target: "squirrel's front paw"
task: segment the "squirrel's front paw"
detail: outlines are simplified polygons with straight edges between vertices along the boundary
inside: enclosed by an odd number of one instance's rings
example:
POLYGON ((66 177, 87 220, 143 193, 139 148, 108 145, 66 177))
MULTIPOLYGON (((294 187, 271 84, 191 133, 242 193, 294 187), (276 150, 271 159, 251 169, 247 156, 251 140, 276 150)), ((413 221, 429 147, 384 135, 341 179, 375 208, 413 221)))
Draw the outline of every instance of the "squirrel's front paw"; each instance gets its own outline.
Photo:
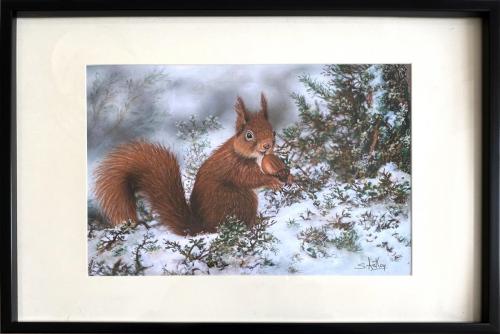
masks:
POLYGON ((268 186, 270 189, 274 191, 278 191, 283 187, 284 183, 279 180, 280 179, 274 178, 273 178, 271 182, 270 182, 268 186))
POLYGON ((282 182, 287 183, 288 179, 289 179, 290 173, 288 169, 286 168, 283 169, 278 171, 273 175, 275 176, 282 182))

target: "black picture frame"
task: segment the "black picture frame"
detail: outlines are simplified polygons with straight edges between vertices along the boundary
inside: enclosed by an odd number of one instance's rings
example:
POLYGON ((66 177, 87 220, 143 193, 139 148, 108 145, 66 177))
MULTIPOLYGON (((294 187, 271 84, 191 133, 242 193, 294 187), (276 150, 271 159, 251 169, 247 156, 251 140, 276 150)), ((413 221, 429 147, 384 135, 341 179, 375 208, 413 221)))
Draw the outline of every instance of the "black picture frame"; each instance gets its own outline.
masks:
POLYGON ((2 188, 1 213, 1 331, 10 333, 53 332, 96 332, 147 333, 166 332, 185 333, 209 330, 226 333, 245 330, 263 333, 279 332, 296 333, 302 332, 381 333, 499 333, 499 186, 500 126, 499 119, 500 69, 499 65, 500 55, 500 3, 496 0, 439 0, 423 1, 363 0, 310 0, 306 1, 290 0, 241 0, 237 1, 221 0, 192 0, 186 1, 134 0, 1 0, 1 42, 0 47, 1 69, 0 112, 1 118, 0 147, 9 160, 3 162, 0 175, 2 188), (322 16, 386 16, 409 17, 479 17, 482 21, 482 190, 482 210, 481 317, 479 322, 473 323, 244 323, 126 323, 104 322, 21 322, 17 321, 16 214, 16 76, 15 68, 16 50, 16 17, 86 17, 109 16, 159 16, 322 16))

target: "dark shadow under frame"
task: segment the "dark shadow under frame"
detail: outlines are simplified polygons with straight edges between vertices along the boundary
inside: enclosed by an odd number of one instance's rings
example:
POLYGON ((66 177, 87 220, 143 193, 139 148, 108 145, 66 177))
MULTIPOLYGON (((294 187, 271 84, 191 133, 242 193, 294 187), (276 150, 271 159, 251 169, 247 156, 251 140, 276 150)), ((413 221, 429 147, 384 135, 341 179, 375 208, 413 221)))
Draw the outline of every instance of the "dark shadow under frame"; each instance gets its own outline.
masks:
POLYGON ((1 70, 0 111, 0 146, 5 156, 9 155, 10 160, 3 162, 0 175, 2 194, 0 204, 2 221, 0 225, 1 295, 1 332, 106 332, 139 333, 168 332, 183 333, 214 329, 220 333, 232 333, 236 331, 248 330, 271 333, 279 332, 296 333, 308 331, 354 333, 499 333, 499 260, 499 185, 500 125, 499 121, 500 63, 500 6, 498 0, 475 1, 471 0, 427 0, 418 2, 386 0, 307 0, 276 0, 267 2, 263 0, 211 0, 168 1, 154 0, 16 0, 1 0, 1 19, 0 66, 1 70), (170 323, 60 322, 17 322, 16 209, 16 76, 15 70, 16 38, 16 17, 81 17, 104 16, 161 16, 380 16, 417 17, 478 17, 482 19, 482 85, 483 89, 482 124, 482 203, 481 321, 476 323, 313 323, 306 324, 280 323, 170 323))

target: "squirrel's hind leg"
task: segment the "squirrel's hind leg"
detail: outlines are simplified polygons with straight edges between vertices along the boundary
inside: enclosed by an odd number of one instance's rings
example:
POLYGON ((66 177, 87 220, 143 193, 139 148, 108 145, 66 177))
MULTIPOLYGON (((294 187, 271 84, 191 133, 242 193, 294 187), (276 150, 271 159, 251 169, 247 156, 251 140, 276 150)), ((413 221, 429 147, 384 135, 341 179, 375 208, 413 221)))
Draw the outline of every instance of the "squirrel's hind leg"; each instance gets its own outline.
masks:
POLYGON ((253 190, 243 190, 239 189, 232 192, 227 192, 224 194, 228 197, 225 200, 220 202, 220 206, 225 208, 218 211, 224 213, 218 217, 218 225, 228 219, 228 217, 232 217, 244 223, 249 227, 255 226, 258 203, 257 197, 253 190))

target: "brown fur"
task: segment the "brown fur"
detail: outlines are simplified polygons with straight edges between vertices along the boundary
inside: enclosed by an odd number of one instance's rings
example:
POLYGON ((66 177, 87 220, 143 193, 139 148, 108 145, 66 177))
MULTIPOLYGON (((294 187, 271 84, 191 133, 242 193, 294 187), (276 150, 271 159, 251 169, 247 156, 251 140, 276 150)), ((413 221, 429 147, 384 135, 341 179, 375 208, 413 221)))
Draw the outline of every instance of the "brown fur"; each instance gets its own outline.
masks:
POLYGON ((137 222, 136 206, 134 195, 136 190, 142 191, 154 210, 160 217, 162 223, 170 227, 175 233, 183 235, 204 232, 215 232, 218 225, 229 216, 233 216, 243 221, 250 226, 254 224, 256 219, 258 203, 254 189, 262 187, 279 188, 284 184, 277 178, 263 173, 259 164, 265 154, 272 154, 274 145, 274 132, 267 118, 267 102, 264 95, 261 95, 261 110, 255 114, 247 112, 242 99, 238 97, 235 108, 237 114, 236 127, 237 133, 222 145, 203 163, 198 172, 190 199, 190 206, 186 203, 177 160, 170 151, 160 145, 140 141, 124 145, 109 154, 96 171, 96 195, 103 211, 112 223, 117 224, 128 219, 137 222), (251 139, 246 138, 248 130, 253 134, 251 139))
POLYGON ((161 145, 148 143, 143 141, 136 141, 122 146, 111 152, 96 170, 95 193, 103 211, 112 224, 118 224, 130 219, 134 222, 138 221, 136 210, 136 200, 134 195, 136 190, 142 191, 150 204, 159 215, 162 222, 167 225, 177 234, 186 234, 196 229, 192 222, 190 209, 186 202, 180 176, 180 171, 178 163, 174 155, 161 145))

